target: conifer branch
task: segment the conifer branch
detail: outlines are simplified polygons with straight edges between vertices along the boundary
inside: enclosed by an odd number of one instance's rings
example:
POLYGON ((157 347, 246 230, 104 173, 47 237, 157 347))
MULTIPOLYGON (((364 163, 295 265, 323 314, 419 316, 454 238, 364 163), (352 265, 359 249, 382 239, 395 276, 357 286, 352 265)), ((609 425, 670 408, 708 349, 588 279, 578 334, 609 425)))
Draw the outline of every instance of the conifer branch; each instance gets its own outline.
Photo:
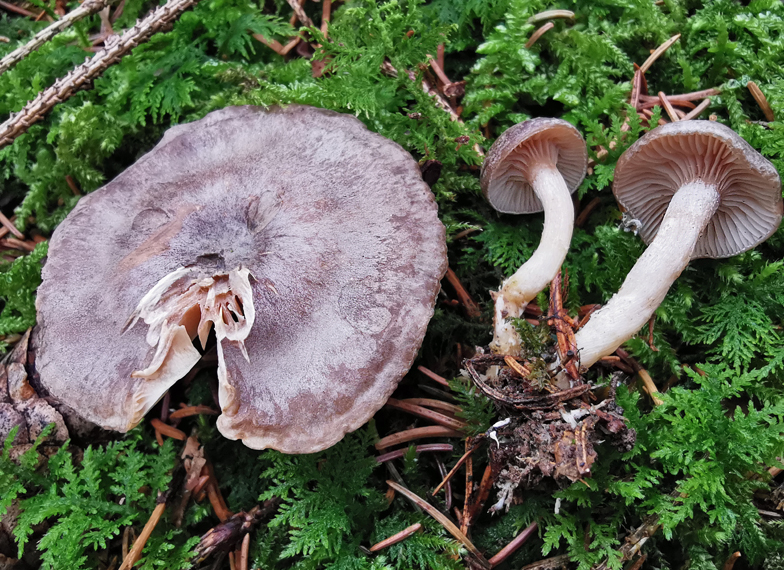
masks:
POLYGON ((131 50, 175 20, 181 12, 195 4, 199 0, 169 0, 166 4, 156 9, 120 36, 113 36, 107 39, 104 48, 93 57, 58 80, 52 86, 41 92, 21 110, 0 126, 0 148, 7 146, 18 136, 24 133, 33 124, 39 120, 58 103, 62 102, 92 81, 131 50))
POLYGON ((109 0, 86 0, 83 4, 39 32, 26 44, 18 48, 1 59, 0 60, 0 74, 5 72, 31 53, 35 51, 52 38, 75 22, 104 8, 107 4, 109 0))

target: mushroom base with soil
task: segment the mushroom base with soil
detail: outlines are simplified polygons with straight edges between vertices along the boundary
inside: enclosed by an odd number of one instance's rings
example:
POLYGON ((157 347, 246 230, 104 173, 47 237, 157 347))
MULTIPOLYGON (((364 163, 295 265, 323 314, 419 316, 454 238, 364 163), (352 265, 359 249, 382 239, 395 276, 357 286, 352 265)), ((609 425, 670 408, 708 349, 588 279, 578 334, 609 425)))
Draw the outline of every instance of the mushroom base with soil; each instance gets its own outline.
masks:
POLYGON ((716 186, 697 180, 680 187, 673 197, 656 236, 629 273, 620 289, 607 304, 593 314, 587 324, 575 334, 575 339, 578 347, 581 367, 588 368, 604 356, 612 353, 646 324, 667 293, 671 285, 689 263, 698 240, 719 206, 720 198, 716 186))

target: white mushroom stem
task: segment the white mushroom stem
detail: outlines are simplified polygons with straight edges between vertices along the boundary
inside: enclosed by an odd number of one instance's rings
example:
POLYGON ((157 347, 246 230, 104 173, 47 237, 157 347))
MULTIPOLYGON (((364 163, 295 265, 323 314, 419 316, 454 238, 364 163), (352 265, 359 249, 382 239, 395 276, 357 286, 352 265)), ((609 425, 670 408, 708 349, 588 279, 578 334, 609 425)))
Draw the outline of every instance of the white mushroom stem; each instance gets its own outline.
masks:
POLYGON ((540 165, 531 167, 529 178, 531 186, 544 208, 544 225, 540 245, 529 259, 509 278, 503 284, 495 299, 494 338, 490 346, 493 351, 502 354, 513 354, 519 352, 520 340, 513 326, 507 319, 521 317, 528 303, 549 284, 562 265, 570 245, 574 223, 574 209, 570 193, 562 176, 554 164, 549 161, 540 165))
POLYGON ((611 354, 645 325, 664 298, 670 287, 688 264, 698 240, 720 204, 720 196, 715 187, 698 180, 684 185, 674 194, 656 236, 629 273, 619 291, 600 309, 591 316, 587 324, 577 332, 575 338, 579 353, 581 367, 589 367, 603 357, 611 354))

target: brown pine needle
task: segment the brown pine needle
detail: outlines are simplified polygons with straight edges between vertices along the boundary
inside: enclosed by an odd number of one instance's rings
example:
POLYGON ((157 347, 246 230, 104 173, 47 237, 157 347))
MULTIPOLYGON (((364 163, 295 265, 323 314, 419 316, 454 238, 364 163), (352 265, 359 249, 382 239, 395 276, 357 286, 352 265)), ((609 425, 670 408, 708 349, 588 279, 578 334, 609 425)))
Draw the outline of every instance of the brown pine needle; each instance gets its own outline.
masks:
POLYGON ((35 17, 36 14, 18 6, 14 4, 0 0, 0 7, 8 11, 24 16, 31 17, 35 17))
POLYGON ((601 199, 598 196, 589 202, 582 210, 578 216, 575 221, 575 227, 581 228, 584 225, 595 208, 601 203, 601 199))
POLYGON ((736 561, 741 557, 741 552, 736 552, 731 554, 724 564, 723 566, 723 570, 732 570, 734 566, 736 561))
POLYGON ((15 236, 21 240, 23 240, 26 238, 24 236, 6 216, 0 212, 0 224, 15 236))
POLYGON ((523 545, 534 533, 538 527, 538 523, 534 522, 526 528, 506 546, 499 551, 496 555, 489 559, 490 567, 495 567, 503 562, 523 545))
POLYGON ((637 371, 639 375, 642 380, 643 384, 645 390, 651 398, 653 402, 656 406, 663 404, 662 400, 656 396, 659 392, 655 384, 652 379, 648 373, 645 369, 641 369, 637 371))
POLYGON ((755 100, 762 110, 768 122, 772 122, 775 121, 775 115, 764 94, 755 82, 749 80, 747 87, 755 100))
POLYGON ((161 517, 165 509, 166 503, 163 501, 158 503, 138 538, 134 543, 132 548, 128 555, 124 560, 119 570, 130 570, 138 561, 141 556, 143 548, 161 517))
MULTIPOLYGON (((683 101, 693 101, 703 99, 712 96, 718 95, 722 92, 714 88, 704 90, 683 94, 673 95, 667 96, 671 103, 675 103, 683 101)), ((641 94, 639 99, 643 102, 658 101, 658 96, 654 96, 641 94)))
POLYGON ((74 196, 81 196, 82 194, 78 186, 75 181, 71 175, 66 175, 65 177, 66 181, 74 196))
POLYGON ((375 444, 375 448, 380 451, 400 444, 405 443, 419 439, 435 437, 464 437, 464 434, 455 430, 441 426, 427 426, 425 427, 415 428, 392 434, 381 439, 375 444))
POLYGON ((641 73, 646 73, 653 63, 675 43, 681 36, 681 34, 676 34, 657 48, 647 59, 640 67, 641 73))
POLYGON ((195 415, 203 414, 206 415, 218 415, 220 412, 209 407, 210 406, 198 405, 196 406, 191 406, 179 409, 169 415, 170 419, 179 419, 195 415))
POLYGON ((453 288, 458 299, 463 306, 468 317, 471 318, 477 318, 481 315, 481 311, 476 303, 464 287, 455 273, 451 268, 448 268, 445 277, 453 288))
POLYGON ((667 98, 666 94, 660 91, 658 94, 659 99, 663 107, 667 113, 672 122, 676 122, 680 120, 680 117, 676 114, 675 110, 667 98))
POLYGON ((322 9, 322 15, 321 26, 320 31, 325 35, 327 34, 328 26, 331 16, 331 12, 332 0, 323 0, 322 9))
POLYGON ((548 22, 539 28, 534 32, 526 43, 525 46, 526 49, 530 49, 538 40, 545 33, 554 27, 554 23, 548 22))
MULTIPOLYGON (((416 446, 414 451, 418 454, 422 452, 454 452, 454 447, 450 444, 426 444, 424 445, 416 446)), ((408 448, 398 449, 376 457, 377 463, 382 463, 404 457, 408 452, 408 448)))
POLYGON ((449 384, 447 380, 441 376, 433 372, 425 367, 420 365, 416 368, 429 378, 442 385, 448 388, 449 384))
POLYGON ((472 445, 458 461, 455 465, 434 490, 432 494, 435 495, 439 492, 454 475, 457 471, 466 461, 469 457, 478 447, 478 445, 472 445))
POLYGON ((185 441, 187 438, 186 434, 180 430, 169 425, 156 418, 151 419, 151 424, 154 429, 162 434, 177 440, 185 441))
POLYGON ((567 10, 548 10, 534 15, 529 18, 526 23, 529 24, 537 24, 537 23, 553 19, 569 19, 573 20, 575 16, 574 12, 567 10))
POLYGON ((427 408, 444 411, 453 414, 461 413, 463 411, 461 407, 438 399, 422 398, 408 398, 400 401, 402 402, 427 408))
POLYGON ((370 547, 370 552, 376 552, 383 549, 403 541, 410 536, 422 529, 421 523, 415 523, 405 529, 370 547))
POLYGON ((457 526, 447 517, 426 501, 408 489, 391 480, 387 480, 387 484, 396 491, 404 496, 427 513, 441 524, 451 534, 459 541, 461 542, 483 569, 490 570, 490 565, 469 538, 463 534, 457 526))
POLYGON ((387 401, 386 406, 407 412, 411 414, 431 421, 439 425, 453 429, 458 430, 465 428, 468 425, 459 420, 447 416, 423 407, 410 404, 391 398, 387 401))
POLYGON ((240 553, 239 570, 248 570, 249 547, 250 535, 249 533, 244 536, 242 543, 240 553))
POLYGON ((705 99, 692 110, 684 116, 682 120, 691 120, 697 118, 710 104, 710 99, 705 99))

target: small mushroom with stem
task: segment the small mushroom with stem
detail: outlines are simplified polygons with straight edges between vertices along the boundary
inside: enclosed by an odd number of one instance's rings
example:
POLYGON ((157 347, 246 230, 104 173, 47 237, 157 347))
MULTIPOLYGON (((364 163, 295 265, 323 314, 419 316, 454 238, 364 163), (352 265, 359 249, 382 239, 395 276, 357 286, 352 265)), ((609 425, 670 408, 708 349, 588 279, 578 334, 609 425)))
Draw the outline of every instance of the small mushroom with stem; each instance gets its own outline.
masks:
POLYGON ((768 238, 778 227, 782 218, 782 199, 780 178, 774 166, 727 126, 711 121, 680 121, 655 128, 635 143, 620 157, 615 170, 613 191, 622 208, 640 222, 640 235, 649 246, 629 273, 620 289, 575 335, 581 366, 587 368, 603 357, 611 354, 645 325, 664 298, 670 287, 692 259, 730 257, 751 249, 768 238))
POLYGON ((436 203, 413 158, 401 146, 372 132, 353 116, 294 104, 286 108, 232 107, 210 113, 204 119, 170 129, 154 149, 100 190, 83 197, 53 234, 38 294, 37 369, 48 392, 102 427, 127 432, 200 358, 195 338, 204 343, 213 328, 217 343, 220 415, 218 431, 255 449, 270 448, 293 454, 323 450, 363 424, 384 404, 412 364, 425 333, 447 265, 444 227, 438 220, 436 203))
POLYGON ((490 345, 492 351, 503 354, 514 354, 520 351, 520 339, 508 319, 521 317, 528 303, 549 284, 562 265, 570 245, 574 223, 574 207, 570 196, 583 180, 587 167, 587 151, 585 141, 575 127, 563 120, 551 118, 535 118, 516 125, 504 132, 493 144, 482 167, 481 185, 485 198, 498 212, 517 214, 544 212, 544 224, 540 245, 530 258, 509 278, 505 280, 495 298, 494 337, 490 345))

